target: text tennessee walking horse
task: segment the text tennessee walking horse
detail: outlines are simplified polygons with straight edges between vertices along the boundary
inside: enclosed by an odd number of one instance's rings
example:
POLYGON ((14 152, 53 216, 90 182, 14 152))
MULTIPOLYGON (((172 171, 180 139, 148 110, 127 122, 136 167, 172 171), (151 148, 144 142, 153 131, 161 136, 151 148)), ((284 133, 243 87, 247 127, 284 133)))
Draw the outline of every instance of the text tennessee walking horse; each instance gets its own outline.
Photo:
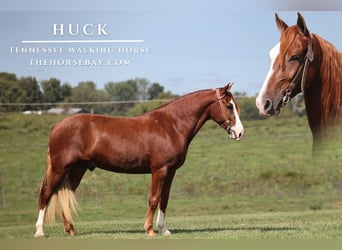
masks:
POLYGON ((86 170, 96 167, 115 172, 137 174, 152 173, 152 182, 147 215, 144 227, 148 235, 154 235, 153 224, 153 216, 159 203, 157 222, 160 234, 171 234, 166 227, 165 215, 171 184, 176 171, 184 162, 189 144, 198 131, 207 120, 212 119, 227 131, 231 139, 240 140, 244 134, 244 129, 239 118, 239 108, 230 91, 231 83, 226 86, 215 90, 204 90, 191 93, 170 102, 140 116, 132 118, 119 118, 97 115, 84 114, 69 117, 56 124, 51 131, 48 145, 45 174, 39 190, 39 211, 35 236, 44 236, 43 223, 46 210, 57 209, 64 221, 64 230, 72 235, 76 234, 72 221, 71 215, 75 207, 75 200, 73 193, 78 186, 86 170))
POLYGON ((336 136, 331 131, 338 123, 341 115, 342 95, 342 56, 334 46, 317 35, 310 33, 301 14, 298 13, 297 25, 290 27, 276 15, 276 23, 278 28, 281 33, 280 41, 270 52, 271 66, 260 92, 256 99, 256 104, 261 115, 268 116, 275 115, 280 112, 280 108, 286 105, 290 99, 299 93, 303 92, 309 125, 313 135, 313 150, 317 150, 322 142, 326 142, 329 137, 336 136))

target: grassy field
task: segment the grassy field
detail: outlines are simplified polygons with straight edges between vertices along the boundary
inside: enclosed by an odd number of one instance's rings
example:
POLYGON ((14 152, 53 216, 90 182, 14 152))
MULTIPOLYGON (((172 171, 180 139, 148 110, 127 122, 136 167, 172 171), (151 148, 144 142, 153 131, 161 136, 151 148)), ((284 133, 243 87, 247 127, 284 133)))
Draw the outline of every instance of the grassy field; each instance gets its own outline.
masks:
MULTIPOLYGON (((337 145, 329 155, 316 161, 311 161, 311 147, 312 141, 305 117, 287 118, 278 117, 269 120, 245 121, 246 136, 240 143, 228 139, 225 131, 212 122, 208 122, 191 143, 186 163, 178 170, 172 187, 167 219, 170 230, 175 233, 168 238, 191 239, 195 238, 284 239, 341 238, 342 177, 341 158, 341 145, 337 145)), ((1 190, 0 219, 0 238, 31 238, 34 232, 34 226, 37 214, 36 201, 36 192, 44 171, 45 154, 49 131, 53 123, 64 117, 58 116, 25 116, 17 114, 0 114, 0 186, 1 190)), ((150 175, 127 175, 111 173, 96 169, 86 174, 76 194, 81 208, 75 225, 81 234, 79 238, 147 238, 142 230, 146 211, 150 179, 150 175)), ((61 224, 46 228, 47 238, 65 238, 61 224)))
MULTIPOLYGON (((341 210, 324 210, 319 212, 315 211, 285 212, 260 213, 232 215, 227 214, 221 215, 204 215, 190 216, 176 215, 168 217, 168 222, 172 235, 168 236, 156 235, 155 239, 341 239, 342 235, 341 210)), ((114 219, 91 221, 77 221, 77 227, 80 233, 77 239, 149 239, 142 227, 143 218, 134 218, 135 214, 126 218, 119 217, 114 219)), ((0 230, 0 237, 3 239, 32 239, 33 229, 32 225, 22 225, 20 226, 9 226, 0 230)), ((54 226, 46 226, 45 229, 47 239, 55 239, 76 238, 66 235, 63 231, 62 224, 54 226)))

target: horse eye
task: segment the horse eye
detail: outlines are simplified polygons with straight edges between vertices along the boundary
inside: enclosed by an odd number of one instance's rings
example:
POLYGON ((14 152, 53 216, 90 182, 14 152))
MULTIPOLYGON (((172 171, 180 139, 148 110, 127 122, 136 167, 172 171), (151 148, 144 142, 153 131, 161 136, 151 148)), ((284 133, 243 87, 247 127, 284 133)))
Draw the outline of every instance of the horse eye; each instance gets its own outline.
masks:
POLYGON ((233 106, 230 102, 226 107, 228 108, 226 109, 233 110, 233 106))
POLYGON ((293 55, 290 59, 289 61, 299 61, 301 56, 299 55, 293 55))

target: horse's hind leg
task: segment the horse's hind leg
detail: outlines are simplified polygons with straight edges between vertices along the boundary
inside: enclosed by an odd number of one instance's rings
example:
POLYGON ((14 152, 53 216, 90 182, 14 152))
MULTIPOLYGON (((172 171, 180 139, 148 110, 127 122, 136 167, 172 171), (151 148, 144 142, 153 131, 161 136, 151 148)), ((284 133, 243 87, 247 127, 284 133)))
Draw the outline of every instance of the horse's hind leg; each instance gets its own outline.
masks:
MULTIPOLYGON (((43 226, 44 220, 47 204, 47 202, 42 202, 43 199, 40 197, 43 197, 42 192, 41 190, 45 187, 43 187, 45 178, 44 178, 43 182, 42 182, 40 190, 38 195, 39 197, 39 202, 38 206, 39 208, 39 212, 37 220, 35 226, 36 224, 36 228, 35 237, 40 237, 44 236, 43 226)), ((52 193, 48 195, 50 198, 52 193)))
POLYGON ((44 236, 43 225, 47 206, 57 186, 63 177, 65 175, 61 173, 59 174, 46 171, 42 182, 39 190, 38 199, 38 205, 39 211, 38 218, 36 224, 36 230, 35 237, 40 237, 44 236))
POLYGON ((39 237, 44 236, 43 225, 45 217, 49 221, 53 221, 56 212, 60 213, 64 219, 65 231, 71 234, 76 234, 75 228, 73 228, 71 215, 74 210, 76 201, 74 197, 73 192, 77 187, 83 175, 87 168, 77 167, 73 168, 61 167, 59 166, 67 166, 66 162, 56 161, 54 162, 54 166, 52 166, 49 149, 47 154, 45 175, 40 187, 38 198, 38 202, 39 212, 36 224, 36 230, 35 237, 39 237))
MULTIPOLYGON (((75 191, 80 183, 81 180, 87 169, 86 167, 85 167, 81 164, 75 164, 70 167, 68 174, 68 175, 70 183, 70 187, 73 192, 75 191)), ((65 232, 70 234, 71 235, 76 235, 78 234, 73 225, 72 221, 63 213, 62 214, 64 226, 64 230, 65 232)))
POLYGON ((50 152, 49 148, 48 147, 46 158, 46 168, 44 176, 38 192, 38 205, 39 211, 38 218, 36 224, 36 228, 35 237, 40 237, 44 236, 43 225, 47 206, 56 187, 55 186, 57 185, 64 174, 61 170, 58 174, 53 172, 52 168, 50 152))

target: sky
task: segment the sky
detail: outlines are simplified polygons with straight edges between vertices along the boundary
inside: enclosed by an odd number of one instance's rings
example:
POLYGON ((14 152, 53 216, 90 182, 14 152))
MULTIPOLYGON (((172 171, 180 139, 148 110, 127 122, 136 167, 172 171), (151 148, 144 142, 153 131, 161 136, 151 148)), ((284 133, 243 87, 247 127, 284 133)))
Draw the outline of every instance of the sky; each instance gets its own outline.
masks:
POLYGON ((161 3, 162 1, 115 0, 79 1, 32 1, 4 0, 0 10, 0 28, 2 36, 0 42, 0 72, 14 73, 19 77, 34 76, 40 81, 54 77, 74 86, 83 81, 94 81, 99 89, 104 88, 105 83, 122 81, 138 77, 147 79, 153 83, 157 82, 175 94, 184 94, 201 89, 221 87, 229 82, 234 82, 233 91, 245 92, 253 97, 260 89, 269 68, 268 52, 279 40, 279 33, 273 20, 276 11, 282 19, 290 25, 296 24, 298 10, 303 14, 310 32, 318 34, 332 43, 341 51, 342 47, 342 33, 340 29, 342 22, 342 4, 335 0, 325 1, 324 5, 318 1, 278 1, 276 5, 271 1, 223 1, 218 0, 206 1, 185 1, 175 0, 170 3, 161 3), (88 43, 95 40, 98 43, 88 43))

